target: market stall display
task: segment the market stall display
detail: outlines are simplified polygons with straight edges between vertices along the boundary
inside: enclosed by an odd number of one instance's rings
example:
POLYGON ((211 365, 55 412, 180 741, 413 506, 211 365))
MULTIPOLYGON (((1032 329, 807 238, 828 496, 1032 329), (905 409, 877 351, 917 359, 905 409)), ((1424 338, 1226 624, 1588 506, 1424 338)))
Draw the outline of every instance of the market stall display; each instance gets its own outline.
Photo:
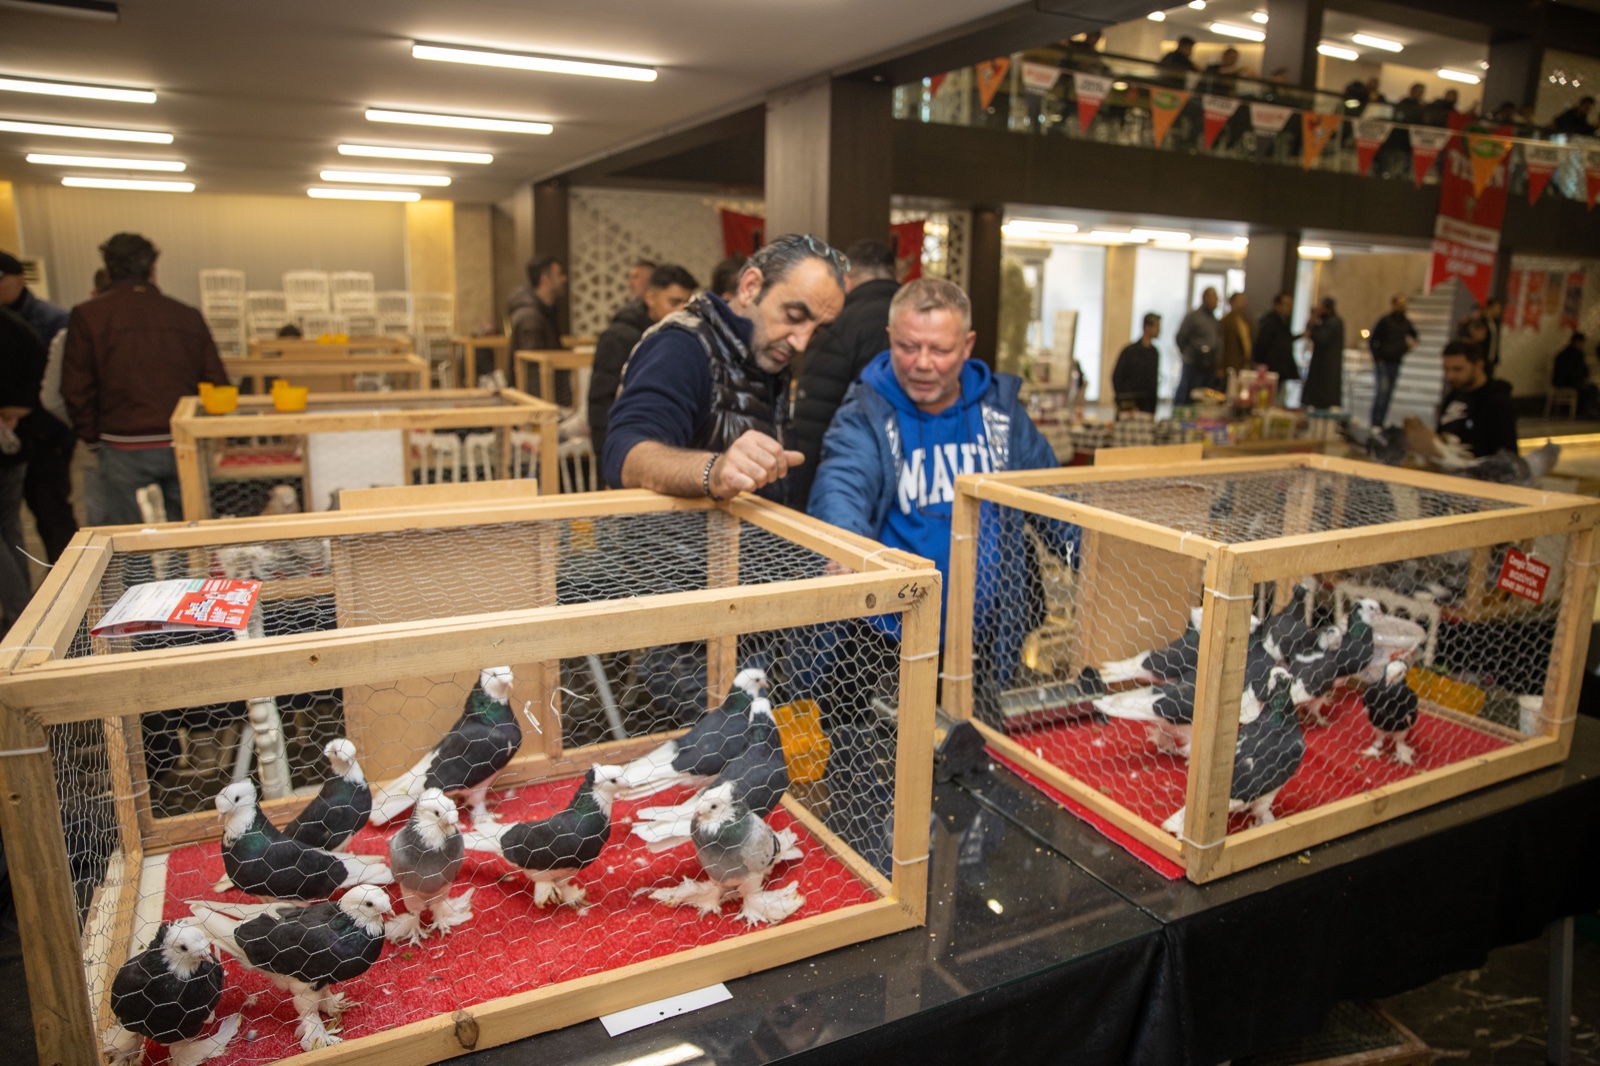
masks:
POLYGON ((557 407, 514 390, 467 389, 350 393, 312 393, 298 397, 305 410, 281 412, 283 397, 243 396, 230 413, 209 414, 197 396, 181 400, 173 415, 172 430, 187 519, 330 510, 340 489, 538 477, 548 493, 558 488, 557 407))
POLYGON ((974 718, 994 749, 1157 866, 1207 881, 1566 757, 1592 604, 1600 504, 1589 499, 1322 457, 1296 456, 990 475, 960 478, 954 517, 945 664, 945 709, 974 718))
POLYGON ((84 532, 1 649, 0 724, 9 750, 0 785, 22 799, 1 808, 43 1058, 78 1065, 98 1061, 96 1047, 218 1039, 217 1027, 160 1026, 171 976, 196 927, 225 954, 214 1014, 227 1040, 215 1062, 434 1062, 920 924, 925 904, 940 575, 929 564, 752 498, 724 504, 630 493, 324 514, 84 532), (251 631, 238 636, 189 631, 94 638, 95 623, 124 592, 158 573, 170 580, 229 570, 246 556, 263 572, 251 631), (636 832, 689 810, 686 841, 636 832), (204 733, 237 753, 204 768, 192 756, 204 733), (268 795, 280 759, 292 773, 292 792, 268 795))

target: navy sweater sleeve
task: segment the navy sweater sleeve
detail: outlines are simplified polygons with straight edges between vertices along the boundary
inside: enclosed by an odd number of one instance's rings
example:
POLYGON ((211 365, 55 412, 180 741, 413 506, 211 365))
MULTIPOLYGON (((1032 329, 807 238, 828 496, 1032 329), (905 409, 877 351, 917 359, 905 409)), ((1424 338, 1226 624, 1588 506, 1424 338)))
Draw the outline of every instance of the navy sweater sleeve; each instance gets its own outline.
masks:
POLYGON ((705 351, 694 336, 680 329, 663 329, 641 342, 629 361, 621 391, 609 414, 602 463, 608 485, 622 487, 622 468, 629 452, 639 443, 651 441, 686 449, 710 414, 711 379, 705 351))

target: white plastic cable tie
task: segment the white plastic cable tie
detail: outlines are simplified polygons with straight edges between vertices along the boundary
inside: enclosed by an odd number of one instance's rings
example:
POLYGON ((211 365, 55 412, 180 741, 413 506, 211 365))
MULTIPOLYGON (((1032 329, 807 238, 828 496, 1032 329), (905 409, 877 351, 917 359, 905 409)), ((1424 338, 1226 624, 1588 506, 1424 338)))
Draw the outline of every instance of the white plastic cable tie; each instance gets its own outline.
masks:
POLYGON ((36 650, 54 653, 56 649, 52 646, 21 645, 15 650, 23 651, 36 650))
POLYGON ((1575 721, 1577 716, 1576 714, 1569 716, 1558 718, 1551 718, 1540 712, 1534 712, 1535 717, 1552 724, 1565 724, 1575 721))
POLYGON ((884 547, 875 550, 863 557, 863 564, 870 562, 876 556, 896 549, 884 547))
POLYGON ((48 753, 50 750, 48 746, 42 746, 33 748, 4 750, 0 750, 0 757, 21 756, 48 753))
POLYGON ((1600 564, 1600 560, 1591 560, 1589 561, 1578 561, 1571 564, 1573 567, 1588 568, 1600 564))
POLYGON ((901 662, 916 662, 936 657, 939 653, 938 649, 929 652, 914 656, 908 656, 902 655, 900 658, 901 662))
POLYGON ((951 539, 957 541, 963 541, 976 539, 974 535, 960 534, 952 534, 951 539))
POLYGON ((1187 538, 1190 534, 1189 530, 1182 533, 1180 540, 1178 550, 1179 555, 1183 553, 1187 538))
POLYGON ((1249 593, 1238 595, 1230 595, 1222 593, 1210 587, 1205 587, 1203 591, 1217 599, 1228 601, 1249 601, 1254 599, 1253 593, 1249 593))
POLYGON ((1178 834, 1177 837, 1180 841, 1190 846, 1203 850, 1207 850, 1222 846, 1225 842, 1226 837, 1211 844, 1201 844, 1182 834, 1178 834))
POLYGON ((940 679, 948 681, 963 681, 972 680, 973 674, 959 674, 939 673, 940 679))
POLYGON ((48 562, 37 558, 33 556, 20 546, 16 546, 16 550, 18 551, 31 561, 48 570, 53 568, 54 564, 48 562))
POLYGON ((107 546, 103 544, 88 544, 82 545, 70 544, 62 551, 81 550, 97 550, 104 551, 108 550, 107 546))
POLYGON ((909 866, 928 861, 929 856, 926 852, 922 855, 912 859, 902 860, 896 857, 892 859, 893 863, 897 866, 909 866))

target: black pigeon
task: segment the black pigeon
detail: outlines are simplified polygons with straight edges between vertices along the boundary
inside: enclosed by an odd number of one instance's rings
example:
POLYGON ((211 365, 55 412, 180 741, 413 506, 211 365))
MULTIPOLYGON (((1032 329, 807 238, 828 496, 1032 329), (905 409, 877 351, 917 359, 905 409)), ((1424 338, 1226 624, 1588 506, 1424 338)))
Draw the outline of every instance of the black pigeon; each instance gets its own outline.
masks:
MULTIPOLYGON (((1160 752, 1188 758, 1190 749, 1196 687, 1193 679, 1123 691, 1091 701, 1096 710, 1110 717, 1148 723, 1150 739, 1160 752)), ((1268 679, 1272 664, 1270 657, 1258 647, 1250 649, 1247 659, 1245 684, 1241 697, 1241 723, 1253 720, 1268 692, 1268 679)))
POLYGON ((542 907, 552 899, 579 906, 585 899, 585 890, 570 880, 599 856, 610 837, 612 805, 620 785, 614 775, 618 767, 591 766, 567 807, 543 821, 477 826, 461 834, 467 849, 497 854, 521 869, 534 886, 534 905, 542 907))
POLYGON ((326 902, 307 907, 279 904, 243 906, 206 902, 191 903, 191 909, 209 938, 245 964, 274 978, 275 983, 291 992, 300 1021, 297 1031, 303 1050, 310 1051, 341 1041, 321 1020, 326 1014, 336 1026, 347 1007, 342 994, 330 991, 333 984, 361 976, 379 959, 385 942, 384 917, 393 910, 383 889, 359 884, 334 903, 326 902))
POLYGON ((773 890, 764 890, 765 879, 779 861, 801 859, 792 830, 776 831, 737 798, 732 781, 711 786, 698 798, 691 820, 691 836, 700 865, 709 878, 705 881, 686 879, 678 885, 651 891, 650 898, 675 906, 692 905, 705 914, 718 913, 724 899, 731 895, 743 898, 740 916, 751 925, 771 924, 783 921, 805 903, 795 881, 773 890))
POLYGON ((1165 681, 1194 681, 1198 668, 1201 609, 1195 608, 1183 633, 1175 640, 1161 647, 1143 652, 1128 658, 1104 663, 1098 668, 1097 675, 1100 682, 1107 685, 1133 680, 1149 683, 1165 681))
POLYGON ((1283 609, 1266 620, 1261 627, 1261 644, 1279 664, 1285 664, 1297 655, 1310 653, 1317 650, 1318 631, 1306 624, 1304 606, 1309 590, 1303 583, 1296 585, 1288 603, 1283 609))
POLYGON ((467 698, 463 713, 429 753, 407 772, 383 786, 374 800, 370 821, 380 826, 408 811, 426 788, 437 788, 447 793, 466 792, 475 824, 493 821, 487 806, 487 793, 494 778, 514 756, 522 743, 522 730, 510 702, 513 677, 510 667, 485 668, 467 698))
POLYGON ((703 785, 720 773, 728 761, 741 754, 748 745, 748 726, 750 706, 768 687, 767 675, 760 668, 747 668, 736 674, 731 692, 718 709, 706 713, 692 725, 684 735, 664 743, 619 769, 620 797, 632 800, 641 799, 677 785, 703 785))
POLYGON ((1367 688, 1363 695, 1363 701, 1368 719, 1376 734, 1374 741, 1362 754, 1374 757, 1381 757, 1387 744, 1393 743, 1395 760, 1404 765, 1414 765, 1416 751, 1405 740, 1419 718, 1419 698, 1406 682, 1409 665, 1403 660, 1395 659, 1386 664, 1382 681, 1367 688))
POLYGON ((297 842, 276 829, 260 811, 254 785, 247 781, 231 784, 216 797, 217 810, 225 817, 222 851, 225 872, 235 888, 268 899, 312 901, 330 898, 337 890, 360 884, 378 885, 392 883, 392 874, 383 862, 358 856, 338 855, 297 842))
POLYGON ((299 843, 331 851, 341 850, 359 830, 366 826, 372 806, 372 796, 356 757, 356 748, 349 739, 337 738, 328 742, 324 750, 334 774, 301 813, 285 827, 284 833, 299 843))
POLYGON ((237 1014, 224 1018, 214 1034, 201 1040, 200 1035, 213 1016, 225 984, 223 967, 211 953, 211 944, 203 930, 187 922, 163 924, 147 948, 129 958, 118 971, 112 983, 110 1006, 119 1023, 108 1036, 104 1048, 112 1066, 134 1066, 142 1060, 145 1038, 169 1046, 169 1061, 175 1066, 193 1066, 221 1052, 236 1033, 241 1021, 237 1014))

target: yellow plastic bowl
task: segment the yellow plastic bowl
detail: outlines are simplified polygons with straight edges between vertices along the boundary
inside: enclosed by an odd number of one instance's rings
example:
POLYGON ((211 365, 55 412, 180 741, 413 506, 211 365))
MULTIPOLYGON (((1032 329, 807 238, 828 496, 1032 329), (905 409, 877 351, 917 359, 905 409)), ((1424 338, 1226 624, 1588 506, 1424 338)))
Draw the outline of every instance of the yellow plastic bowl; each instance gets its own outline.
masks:
POLYGON ((281 388, 274 388, 272 395, 274 406, 279 412, 295 412, 304 411, 307 403, 308 387, 304 386, 290 386, 286 385, 281 388))
POLYGON ((208 414, 219 415, 233 412, 237 408, 238 396, 238 388, 234 386, 211 386, 203 388, 201 399, 204 408, 208 414))

